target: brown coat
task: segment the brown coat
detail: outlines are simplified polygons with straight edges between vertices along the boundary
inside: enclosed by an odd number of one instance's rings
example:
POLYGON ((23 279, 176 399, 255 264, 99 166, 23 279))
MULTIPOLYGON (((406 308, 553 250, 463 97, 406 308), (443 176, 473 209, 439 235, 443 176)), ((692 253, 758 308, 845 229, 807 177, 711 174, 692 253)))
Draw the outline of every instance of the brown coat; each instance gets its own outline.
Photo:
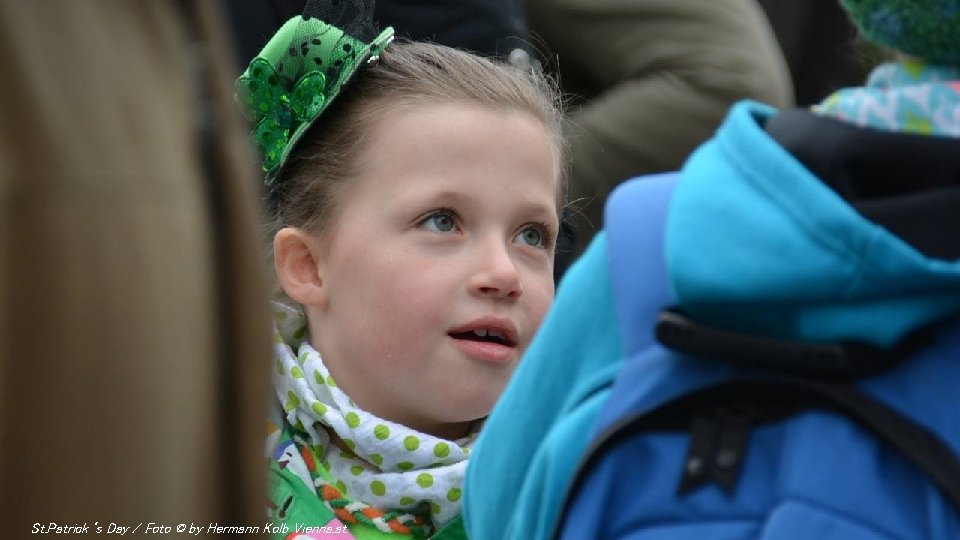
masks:
POLYGON ((211 59, 228 59, 215 3, 195 1, 193 15, 179 11, 180 4, 160 0, 108 1, 0 0, 0 57, 3 63, 0 91, 0 484, 0 513, 6 538, 25 537, 33 523, 92 524, 182 523, 263 524, 263 418, 268 391, 269 321, 256 237, 256 175, 232 104, 228 78, 239 70, 211 59), (208 155, 202 155, 196 115, 201 91, 213 99, 216 122, 208 155), (205 84, 192 76, 190 59, 206 61, 217 84, 205 84), (191 34, 205 47, 188 49, 191 34))

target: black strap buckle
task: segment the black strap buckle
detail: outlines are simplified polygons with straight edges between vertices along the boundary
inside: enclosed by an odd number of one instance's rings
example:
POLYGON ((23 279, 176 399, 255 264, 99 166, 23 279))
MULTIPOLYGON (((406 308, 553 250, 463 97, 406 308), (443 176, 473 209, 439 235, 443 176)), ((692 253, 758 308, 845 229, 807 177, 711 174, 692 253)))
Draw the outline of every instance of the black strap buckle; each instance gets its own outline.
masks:
POLYGON ((680 484, 678 488, 678 495, 682 496, 707 483, 714 481, 729 493, 733 492, 746 454, 750 433, 756 417, 756 408, 751 404, 745 403, 731 406, 719 407, 703 410, 693 420, 690 443, 680 484))

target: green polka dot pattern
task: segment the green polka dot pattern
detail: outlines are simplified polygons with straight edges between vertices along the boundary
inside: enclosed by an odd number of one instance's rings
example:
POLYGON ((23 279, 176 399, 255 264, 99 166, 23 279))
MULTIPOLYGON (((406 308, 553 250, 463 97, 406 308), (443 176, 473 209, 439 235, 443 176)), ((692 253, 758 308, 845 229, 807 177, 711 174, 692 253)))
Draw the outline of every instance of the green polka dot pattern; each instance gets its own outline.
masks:
POLYGON ((416 478, 416 482, 420 487, 424 488, 428 488, 433 485, 434 480, 432 475, 428 473, 420 473, 416 478))
POLYGON ((410 435, 404 438, 403 444, 406 449, 411 452, 415 451, 420 445, 420 440, 415 436, 410 435))
POLYGON ((305 326, 303 315, 291 309, 284 318, 273 323, 287 346, 275 348, 277 373, 272 379, 286 413, 279 422, 288 433, 286 441, 294 441, 297 452, 283 452, 287 459, 303 461, 294 470, 308 470, 316 486, 329 482, 348 501, 367 504, 384 511, 404 508, 409 512, 419 508, 429 510, 433 524, 444 524, 459 513, 462 500, 462 482, 467 463, 466 454, 474 438, 453 442, 386 421, 359 408, 336 384, 317 351, 307 343, 298 343, 292 335, 305 326), (332 447, 330 440, 341 441, 332 447))
POLYGON ((292 391, 288 391, 288 399, 284 405, 284 409, 288 412, 290 412, 298 408, 300 402, 298 396, 292 391))

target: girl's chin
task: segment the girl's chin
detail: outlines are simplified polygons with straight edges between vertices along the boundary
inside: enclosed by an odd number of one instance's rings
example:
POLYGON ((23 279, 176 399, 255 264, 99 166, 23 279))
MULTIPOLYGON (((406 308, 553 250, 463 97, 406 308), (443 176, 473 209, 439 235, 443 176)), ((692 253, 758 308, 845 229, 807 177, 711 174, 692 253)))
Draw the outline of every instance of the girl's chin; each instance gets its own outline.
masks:
POLYGON ((493 406, 483 410, 487 411, 485 413, 473 415, 458 415, 458 418, 469 418, 468 420, 450 419, 439 419, 435 428, 427 433, 449 440, 457 440, 472 434, 479 430, 493 406))

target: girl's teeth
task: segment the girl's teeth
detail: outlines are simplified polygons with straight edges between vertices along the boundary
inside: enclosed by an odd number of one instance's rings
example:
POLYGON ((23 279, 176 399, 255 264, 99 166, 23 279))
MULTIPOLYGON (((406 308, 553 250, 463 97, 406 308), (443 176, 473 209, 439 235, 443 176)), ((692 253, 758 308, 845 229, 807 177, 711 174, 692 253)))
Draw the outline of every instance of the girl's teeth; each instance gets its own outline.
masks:
POLYGON ((480 330, 473 330, 474 334, 480 337, 485 337, 488 335, 488 331, 484 329, 480 330))

